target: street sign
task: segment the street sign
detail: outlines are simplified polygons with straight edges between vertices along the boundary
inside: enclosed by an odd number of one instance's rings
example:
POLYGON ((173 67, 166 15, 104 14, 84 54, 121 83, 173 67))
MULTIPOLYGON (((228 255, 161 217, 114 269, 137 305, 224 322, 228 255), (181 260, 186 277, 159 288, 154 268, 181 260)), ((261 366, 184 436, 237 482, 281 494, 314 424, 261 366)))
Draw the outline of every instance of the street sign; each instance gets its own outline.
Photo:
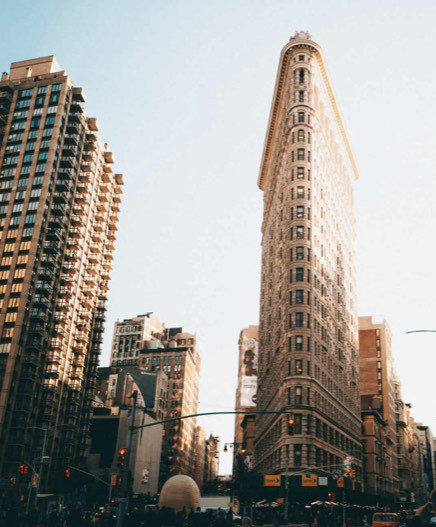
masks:
POLYGON ((318 485, 321 486, 327 486, 328 484, 328 477, 320 477, 322 476, 318 477, 318 485))
POLYGON ((264 486, 281 486, 281 476, 279 475, 264 475, 264 486))
POLYGON ((318 476, 315 474, 311 474, 310 473, 302 475, 301 480, 303 488, 304 487, 314 487, 318 486, 318 476))

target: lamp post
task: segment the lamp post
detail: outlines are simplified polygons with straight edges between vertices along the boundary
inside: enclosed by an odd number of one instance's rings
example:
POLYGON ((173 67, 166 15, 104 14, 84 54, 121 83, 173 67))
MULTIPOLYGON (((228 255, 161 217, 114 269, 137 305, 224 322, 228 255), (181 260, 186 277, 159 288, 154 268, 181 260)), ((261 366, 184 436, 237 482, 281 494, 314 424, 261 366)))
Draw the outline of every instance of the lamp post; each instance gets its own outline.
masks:
POLYGON ((235 469, 236 451, 236 447, 241 446, 242 446, 241 450, 240 451, 241 453, 245 453, 246 451, 245 447, 245 443, 236 442, 233 442, 229 443, 225 443, 224 446, 223 450, 226 454, 226 451, 227 453, 229 448, 233 448, 233 457, 232 470, 231 489, 231 493, 230 498, 231 506, 233 506, 233 497, 234 491, 233 493, 235 482, 235 469))

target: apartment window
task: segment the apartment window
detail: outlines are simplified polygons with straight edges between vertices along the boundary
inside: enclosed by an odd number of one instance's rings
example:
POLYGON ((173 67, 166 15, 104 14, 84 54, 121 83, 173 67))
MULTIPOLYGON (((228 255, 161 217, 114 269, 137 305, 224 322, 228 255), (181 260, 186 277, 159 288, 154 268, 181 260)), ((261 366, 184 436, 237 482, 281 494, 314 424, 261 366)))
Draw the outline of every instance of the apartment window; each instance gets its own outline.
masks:
POLYGON ((302 434, 302 414, 294 414, 294 433, 297 434, 302 434))
POLYGON ((297 179, 304 179, 304 168, 302 167, 297 167, 297 179))
POLYGON ((49 99, 49 104, 57 104, 59 100, 59 94, 54 94, 56 95, 51 95, 49 99))
POLYGON ((21 216, 14 216, 12 217, 11 218, 10 225, 14 226, 19 225, 21 218, 21 216))
MULTIPOLYGON (((32 189, 31 192, 30 198, 35 198, 40 197, 41 193, 41 189, 32 189)), ((36 178, 35 178, 33 183, 35 186, 35 179, 38 179, 36 178)))
POLYGON ((303 55, 299 55, 299 61, 304 61, 305 60, 305 56, 303 55))
POLYGON ((33 93, 33 88, 29 89, 20 90, 18 96, 20 98, 31 97, 33 93))
POLYGON ((304 316, 302 312, 299 312, 295 313, 295 326, 298 327, 303 327, 303 322, 304 316))
POLYGON ((39 203, 39 201, 31 201, 33 202, 29 202, 28 209, 28 211, 35 210, 37 210, 39 203))
POLYGON ((49 106, 47 110, 47 114, 56 113, 57 111, 57 106, 49 106))
POLYGON ((32 102, 28 99, 26 100, 18 100, 16 104, 16 108, 28 108, 30 106, 30 102, 32 102))
POLYGON ((28 224, 33 224, 35 222, 36 218, 36 214, 27 214, 25 217, 25 223, 28 224))
POLYGON ((303 260, 304 258, 304 248, 302 247, 297 247, 296 250, 296 259, 299 260, 303 260))
POLYGON ((11 125, 10 129, 13 131, 22 130, 24 130, 25 126, 25 121, 18 121, 16 122, 12 122, 11 125))
POLYGON ((60 83, 58 84, 56 84, 52 85, 51 89, 51 93, 57 92, 61 91, 62 84, 60 83))
POLYGON ((38 161, 46 160, 48 157, 48 152, 44 151, 45 152, 39 152, 38 159, 38 161))
POLYGON ((40 107, 44 106, 45 96, 37 96, 35 100, 35 108, 40 107))
POLYGON ((23 208, 23 204, 21 203, 15 203, 13 206, 12 213, 21 212, 23 208))
POLYGON ((41 108, 35 108, 33 112, 33 117, 37 116, 41 116, 43 112, 43 108, 39 107, 41 108))
POLYGON ((304 130, 300 129, 299 131, 298 129, 297 138, 298 142, 304 142, 305 140, 305 134, 304 130))
POLYGON ((31 119, 30 126, 32 128, 39 128, 39 127, 41 123, 41 118, 37 117, 31 119))
POLYGON ((22 119, 26 119, 28 115, 28 111, 26 110, 24 111, 19 111, 14 113, 13 118, 15 120, 22 119))
POLYGON ((46 166, 46 164, 44 163, 38 163, 35 168, 35 173, 41 173, 45 172, 46 166))
POLYGON ((302 387, 300 386, 296 386, 295 389, 295 404, 302 404, 302 387))
POLYGON ((12 156, 10 157, 5 157, 3 164, 7 166, 7 165, 16 164, 17 164, 18 160, 18 156, 12 156))
POLYGON ((30 131, 29 132, 27 140, 35 139, 37 138, 39 133, 38 130, 32 130, 30 131))
POLYGON ((301 336, 296 336, 295 339, 295 350, 298 351, 302 351, 303 349, 303 337, 301 336))
POLYGON ((300 102, 304 102, 304 91, 299 91, 298 94, 298 101, 300 102))
POLYGON ((296 304, 302 304, 303 302, 303 295, 304 291, 302 290, 296 290, 295 295, 295 300, 296 304))
POLYGON ((47 93, 48 86, 39 86, 37 91, 37 95, 41 95, 47 93))
POLYGON ((304 161, 305 157, 305 150, 301 148, 297 149, 297 160, 300 160, 304 161))
POLYGON ((51 129, 47 129, 43 130, 42 138, 43 137, 48 137, 52 136, 52 134, 53 130, 51 129))
POLYGON ((299 239, 303 239, 304 237, 304 227, 302 226, 297 226, 296 229, 296 238, 299 239))
POLYGON ((296 268, 296 281, 303 281, 304 279, 304 268, 296 268))
POLYGON ((55 122, 55 116, 48 116, 45 121, 45 127, 53 126, 55 122))
POLYGON ((305 121, 305 116, 304 112, 298 112, 298 122, 300 123, 304 123, 305 121))
POLYGON ((297 198, 304 198, 304 187, 302 186, 298 186, 297 189, 297 198))
POLYGON ((295 361, 295 374, 298 375, 302 375, 303 373, 303 361, 298 359, 298 360, 295 361))
POLYGON ((297 206, 296 209, 296 217, 299 218, 304 218, 304 206, 297 206))

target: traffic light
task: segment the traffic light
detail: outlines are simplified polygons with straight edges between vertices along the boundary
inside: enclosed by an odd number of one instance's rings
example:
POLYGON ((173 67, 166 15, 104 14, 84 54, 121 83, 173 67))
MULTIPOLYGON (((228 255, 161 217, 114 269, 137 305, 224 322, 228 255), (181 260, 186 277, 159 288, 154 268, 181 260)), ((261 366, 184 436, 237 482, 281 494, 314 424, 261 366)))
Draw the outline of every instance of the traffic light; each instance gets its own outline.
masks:
POLYGON ((329 492, 328 495, 329 501, 334 501, 335 499, 335 493, 331 492, 329 492))
POLYGON ((10 486, 15 486, 16 484, 16 477, 12 476, 9 478, 9 482, 10 486))
POLYGON ((65 476, 68 480, 70 477, 70 469, 68 468, 66 469, 65 470, 65 476))
POLYGON ((292 413, 290 414, 289 414, 287 419, 288 435, 294 435, 294 422, 295 424, 294 414, 292 413))
POLYGON ((26 464, 21 464, 19 467, 19 474, 23 475, 27 475, 28 473, 28 465, 26 464))
POLYGON ((118 460, 117 465, 120 470, 123 470, 125 466, 126 460, 127 448, 123 447, 118 450, 118 460))
POLYGON ((344 471, 344 476, 350 478, 354 479, 355 477, 355 470, 351 468, 346 468, 344 471))

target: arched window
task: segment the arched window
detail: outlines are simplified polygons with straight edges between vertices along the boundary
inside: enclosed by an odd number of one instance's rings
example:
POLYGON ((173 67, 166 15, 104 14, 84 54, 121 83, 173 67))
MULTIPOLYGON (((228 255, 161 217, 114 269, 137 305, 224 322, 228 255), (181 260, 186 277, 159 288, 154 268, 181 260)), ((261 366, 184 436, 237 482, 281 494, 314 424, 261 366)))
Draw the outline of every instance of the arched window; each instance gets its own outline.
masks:
POLYGON ((304 130, 300 129, 299 131, 298 129, 297 138, 298 142, 304 142, 305 140, 305 134, 304 130))
POLYGON ((299 81, 300 83, 304 83, 305 77, 305 72, 303 68, 302 67, 299 71, 299 81))

